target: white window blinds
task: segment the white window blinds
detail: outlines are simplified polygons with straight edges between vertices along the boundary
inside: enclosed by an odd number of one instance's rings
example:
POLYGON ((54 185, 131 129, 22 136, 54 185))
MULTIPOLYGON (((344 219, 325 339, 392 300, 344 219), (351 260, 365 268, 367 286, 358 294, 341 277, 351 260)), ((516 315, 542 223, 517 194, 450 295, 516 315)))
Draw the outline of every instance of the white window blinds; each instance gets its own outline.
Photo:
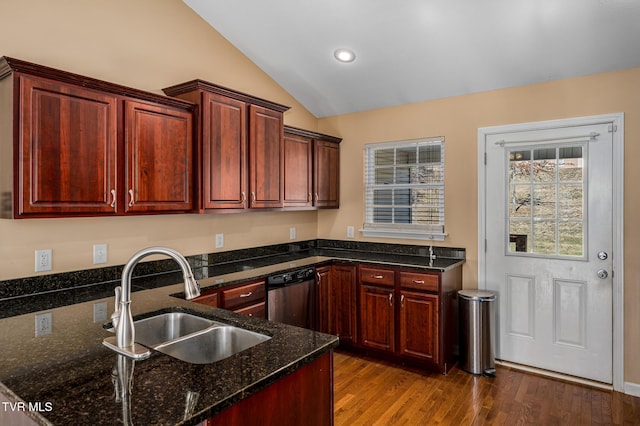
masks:
POLYGON ((365 194, 366 216, 363 232, 364 236, 382 236, 423 239, 444 239, 444 137, 376 144, 365 145, 365 194))

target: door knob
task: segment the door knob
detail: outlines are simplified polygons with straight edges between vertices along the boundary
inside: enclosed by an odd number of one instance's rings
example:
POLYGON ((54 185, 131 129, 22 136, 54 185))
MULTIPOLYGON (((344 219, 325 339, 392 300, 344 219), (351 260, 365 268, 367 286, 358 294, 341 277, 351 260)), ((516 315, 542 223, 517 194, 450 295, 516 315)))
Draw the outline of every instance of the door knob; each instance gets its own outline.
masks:
POLYGON ((608 257, 608 253, 604 251, 599 251, 597 255, 600 260, 606 260, 608 257))
POLYGON ((602 279, 606 279, 608 276, 608 272, 604 269, 599 269, 597 273, 598 277, 602 279))

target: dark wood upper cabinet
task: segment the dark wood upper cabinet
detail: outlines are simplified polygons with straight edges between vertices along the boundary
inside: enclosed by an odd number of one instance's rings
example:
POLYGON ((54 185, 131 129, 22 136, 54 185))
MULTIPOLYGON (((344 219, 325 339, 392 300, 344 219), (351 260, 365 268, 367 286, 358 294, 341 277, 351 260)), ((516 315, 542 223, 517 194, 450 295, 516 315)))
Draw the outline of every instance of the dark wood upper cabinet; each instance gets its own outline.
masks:
POLYGON ((284 138, 284 205, 287 207, 311 207, 313 204, 313 141, 311 138, 290 133, 285 131, 284 138))
POLYGON ((196 106, 191 103, 3 56, 0 60, 0 101, 3 105, 0 115, 1 161, 0 192, 2 196, 2 217, 18 218, 117 215, 136 213, 162 213, 191 212, 194 208, 194 145, 193 119, 196 106))
POLYGON ((283 206, 283 178, 284 172, 283 163, 283 113, 259 106, 251 105, 249 109, 250 130, 249 134, 250 184, 250 208, 275 208, 283 206))
POLYGON ((340 164, 339 155, 339 146, 336 142, 331 142, 316 140, 314 143, 314 205, 317 207, 324 207, 339 208, 339 168, 340 164))
POLYGON ((27 76, 23 76, 18 83, 20 90, 18 120, 19 126, 17 153, 17 180, 16 196, 18 216, 33 214, 83 213, 97 213, 116 214, 115 204, 117 191, 117 96, 72 85, 27 76))
POLYGON ((160 106, 138 101, 126 100, 125 105, 125 122, 126 170, 125 187, 127 191, 128 199, 125 205, 126 212, 145 211, 187 211, 193 208, 192 182, 193 172, 192 113, 168 106, 160 106))
POLYGON ((199 136, 200 140, 202 193, 200 206, 202 211, 243 211, 253 208, 283 208, 284 181, 283 138, 283 113, 288 107, 200 80, 194 80, 164 89, 165 94, 200 104, 199 136))
POLYGON ((339 147, 341 139, 328 135, 309 131, 285 125, 284 130, 285 147, 284 152, 284 205, 291 207, 339 208, 339 168, 340 164, 339 147))
POLYGON ((202 94, 201 124, 202 140, 202 199, 204 209, 232 209, 245 208, 248 188, 247 112, 246 103, 235 99, 211 93, 206 92, 202 94))

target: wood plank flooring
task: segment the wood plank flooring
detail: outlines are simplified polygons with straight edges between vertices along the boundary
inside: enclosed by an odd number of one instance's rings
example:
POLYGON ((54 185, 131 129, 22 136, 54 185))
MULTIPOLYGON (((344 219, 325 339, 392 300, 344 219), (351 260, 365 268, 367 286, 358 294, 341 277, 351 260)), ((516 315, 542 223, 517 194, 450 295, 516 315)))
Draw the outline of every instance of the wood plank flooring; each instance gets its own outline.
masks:
POLYGON ((566 382, 498 366, 495 378, 477 377, 455 368, 446 376, 440 374, 402 368, 380 361, 356 356, 342 352, 334 352, 334 420, 336 426, 369 425, 582 425, 640 425, 640 398, 618 393, 566 382))

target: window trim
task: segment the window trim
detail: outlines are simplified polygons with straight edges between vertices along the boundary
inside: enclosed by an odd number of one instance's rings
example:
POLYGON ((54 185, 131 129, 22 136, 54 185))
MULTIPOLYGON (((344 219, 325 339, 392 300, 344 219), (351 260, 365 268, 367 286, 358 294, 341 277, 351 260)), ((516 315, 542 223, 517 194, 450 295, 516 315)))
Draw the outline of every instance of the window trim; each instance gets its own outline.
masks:
MULTIPOLYGON (((444 137, 429 137, 417 139, 367 144, 364 145, 364 192, 363 196, 364 212, 364 220, 363 227, 360 231, 363 236, 368 237, 395 238, 438 241, 442 241, 449 235, 443 231, 445 224, 444 220, 445 216, 444 193, 445 186, 444 177, 444 164, 445 160, 444 153, 444 137), (434 185, 442 189, 442 201, 438 206, 442 211, 439 225, 373 223, 373 203, 371 178, 374 170, 373 158, 377 150, 393 148, 398 149, 415 146, 422 143, 439 144, 441 152, 440 163, 442 170, 442 180, 440 184, 434 185)), ((416 184, 408 184, 407 187, 415 187, 416 184)), ((433 183, 427 186, 434 187, 433 183)))

